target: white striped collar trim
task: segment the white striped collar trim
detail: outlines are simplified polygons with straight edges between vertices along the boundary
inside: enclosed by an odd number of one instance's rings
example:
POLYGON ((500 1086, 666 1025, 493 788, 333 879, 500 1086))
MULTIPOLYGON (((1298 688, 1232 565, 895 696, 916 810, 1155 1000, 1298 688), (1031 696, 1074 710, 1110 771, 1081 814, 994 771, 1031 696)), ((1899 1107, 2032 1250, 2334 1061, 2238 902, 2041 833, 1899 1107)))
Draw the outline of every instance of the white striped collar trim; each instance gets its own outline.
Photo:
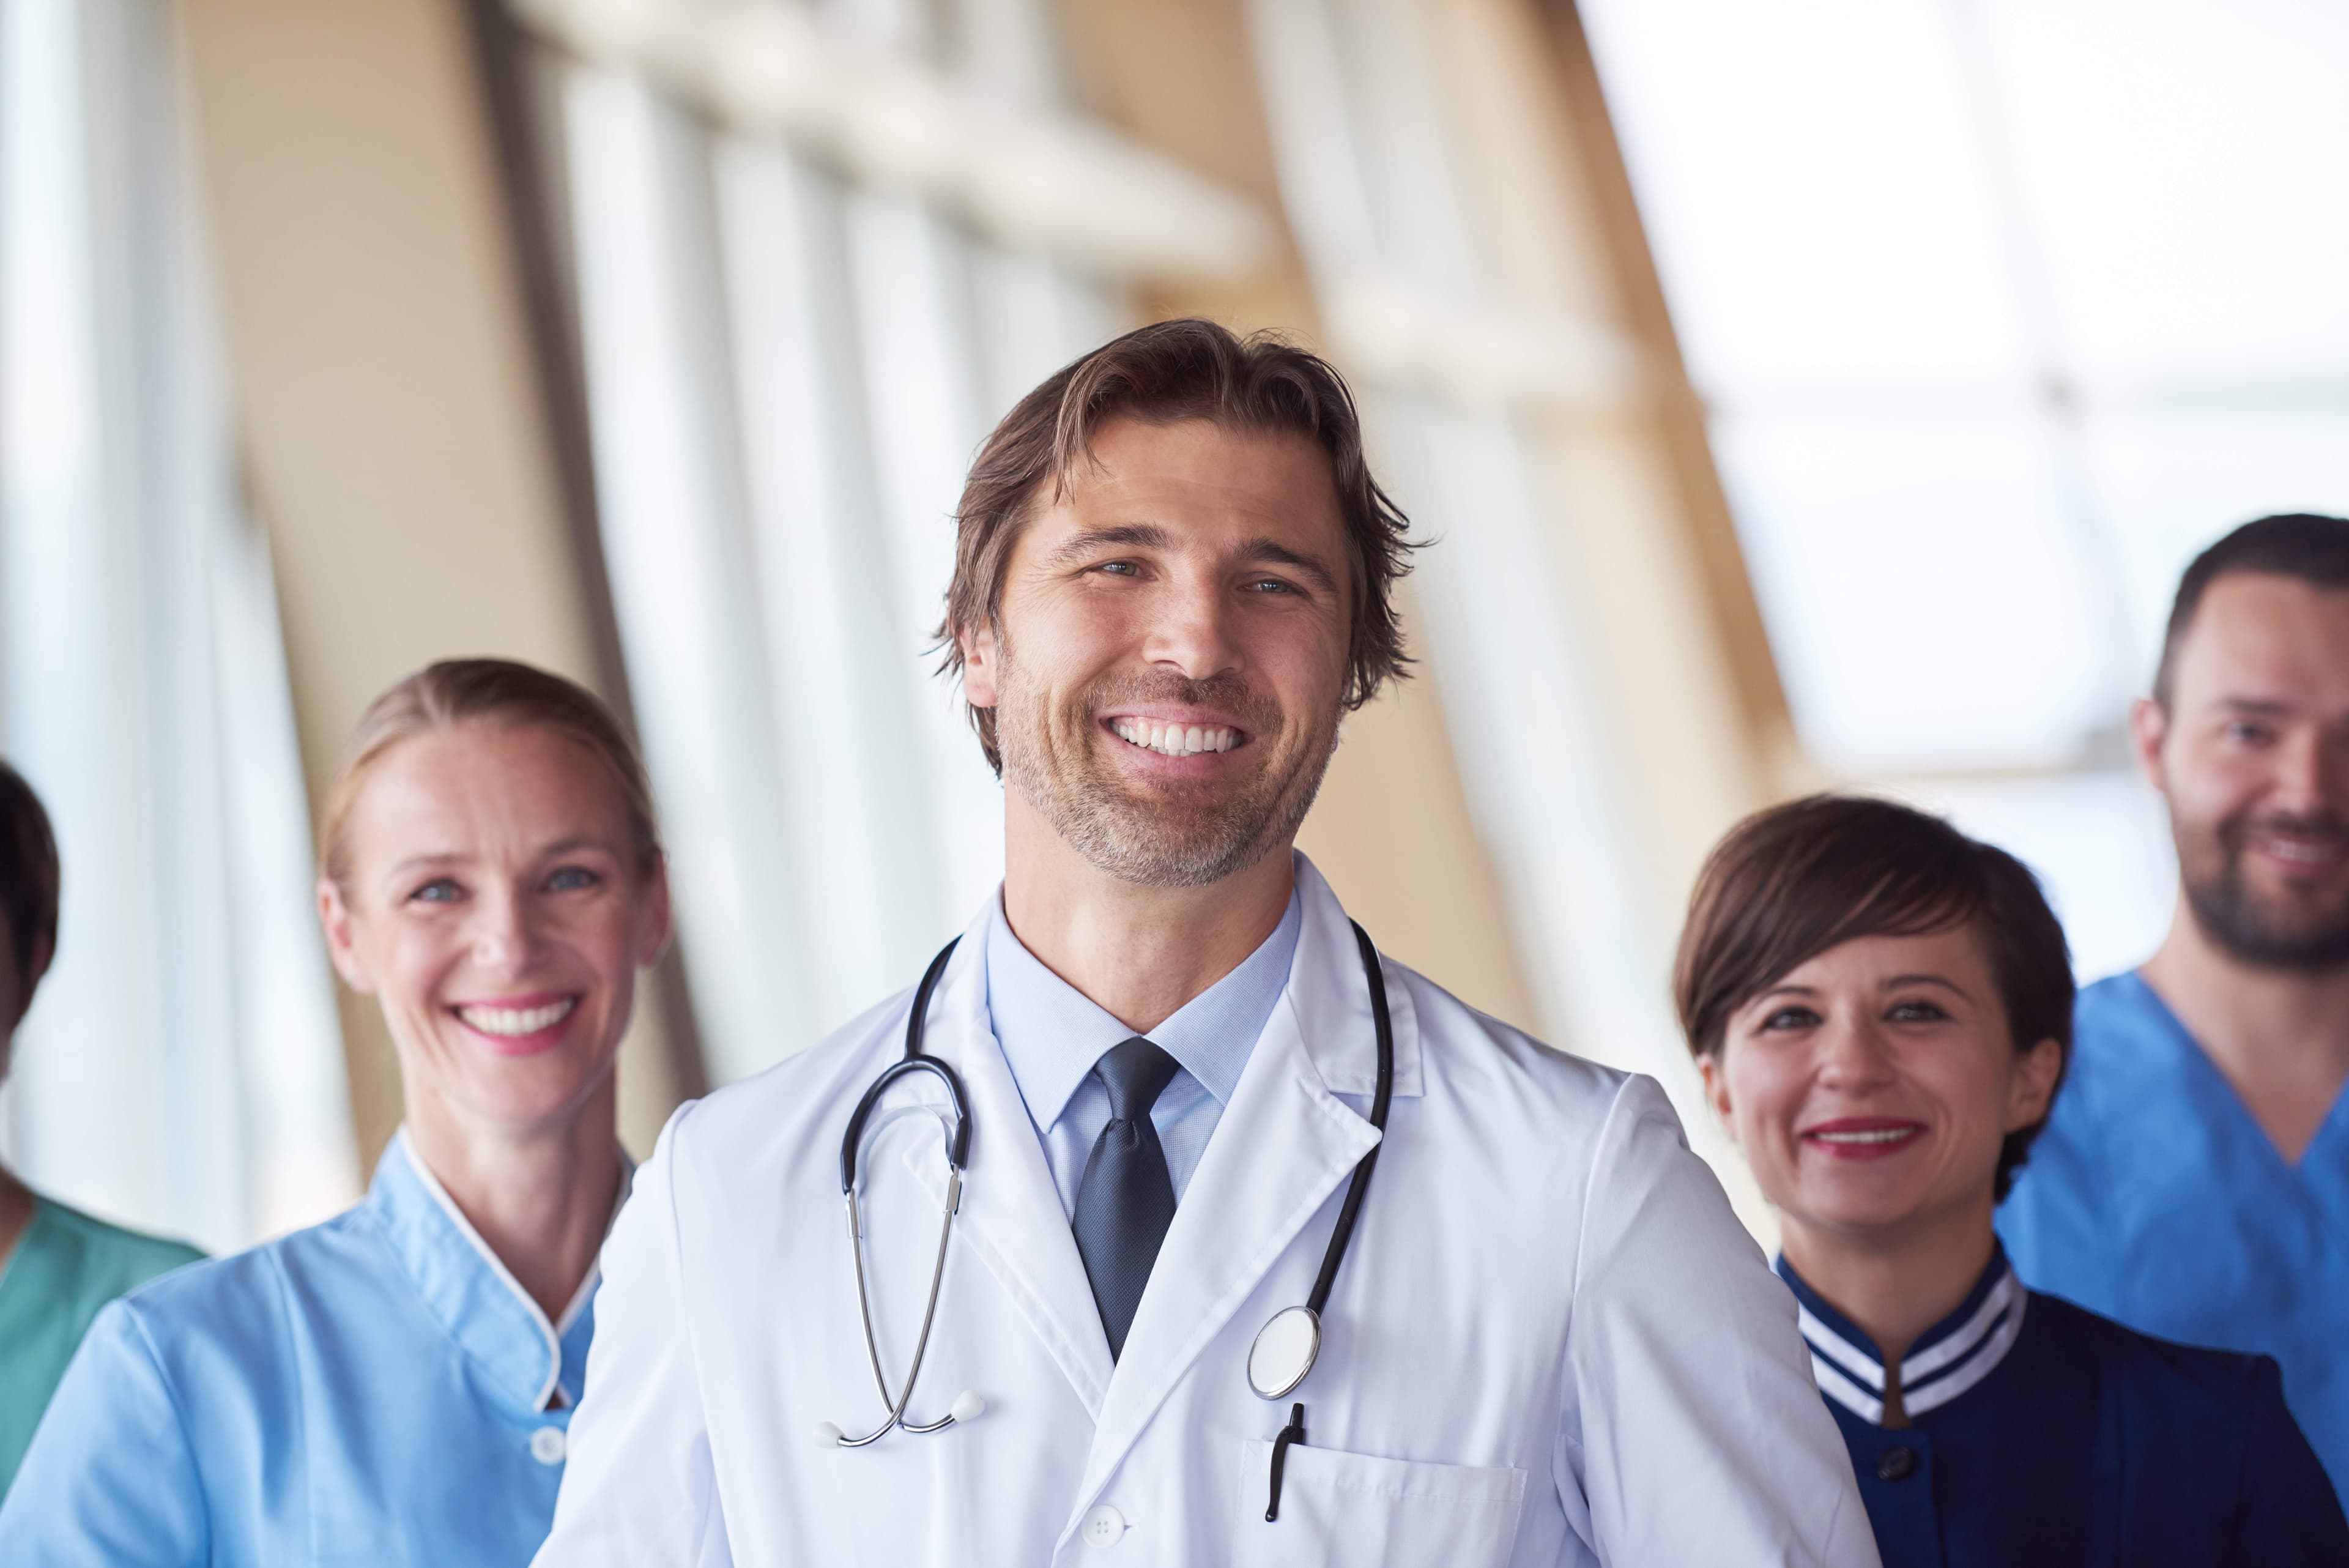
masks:
MULTIPOLYGON (((1974 1387, 2002 1362, 2019 1336, 2029 1296, 2001 1254, 1994 1258, 1989 1272, 1996 1277, 1963 1320, 1900 1362, 1903 1411, 1912 1417, 1943 1407, 1974 1387)), ((1829 1324, 1813 1303, 1832 1311, 1781 1259, 1779 1270, 1797 1293, 1799 1328, 1810 1351, 1814 1377, 1823 1395, 1873 1425, 1882 1425, 1886 1374, 1872 1347, 1829 1324)))

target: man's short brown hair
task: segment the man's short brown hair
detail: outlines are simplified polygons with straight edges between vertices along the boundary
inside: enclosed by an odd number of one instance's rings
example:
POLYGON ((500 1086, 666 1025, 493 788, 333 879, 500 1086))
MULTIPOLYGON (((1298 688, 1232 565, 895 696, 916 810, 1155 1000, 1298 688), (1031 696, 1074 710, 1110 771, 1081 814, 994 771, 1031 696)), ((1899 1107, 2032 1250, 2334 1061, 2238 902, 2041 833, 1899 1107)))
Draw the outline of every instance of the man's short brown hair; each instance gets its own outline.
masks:
POLYGON ((59 855, 49 818, 35 792, 13 767, 0 762, 0 914, 4 914, 16 965, 27 983, 36 978, 31 972, 35 949, 44 945, 53 951, 57 930, 60 896, 59 855))
MULTIPOLYGON (((1046 484, 1058 500, 1102 425, 1121 417, 1164 424, 1200 419, 1240 435, 1298 435, 1317 443, 1330 457, 1348 550, 1350 628, 1345 707, 1357 710, 1409 665, 1392 597, 1393 584, 1407 569, 1409 521, 1369 472, 1355 400, 1338 373, 1320 358, 1272 334, 1259 332, 1244 339, 1209 320, 1181 317, 1126 333, 1061 369, 1019 401, 983 443, 958 504, 956 566, 939 633, 947 668, 959 673, 965 659, 958 634, 998 624, 1011 548, 1046 484)), ((969 715, 989 764, 1001 773, 993 711, 973 707, 969 715)))
MULTIPOLYGON (((1718 1054, 1734 1012, 1808 961, 1847 941, 1871 936, 1911 936, 1969 927, 1982 941, 2017 1051, 2054 1039, 2067 1067, 2072 1045, 2075 985, 2065 936, 2032 872, 2011 854, 1967 836, 1944 820, 1886 799, 1822 794, 1762 811, 1737 826, 1713 852, 1698 879, 1674 969, 1675 1002, 1689 1047, 1700 1060, 1718 1054)), ((2007 1134, 1996 1172, 1995 1195, 2002 1199, 2044 1121, 2007 1134)))

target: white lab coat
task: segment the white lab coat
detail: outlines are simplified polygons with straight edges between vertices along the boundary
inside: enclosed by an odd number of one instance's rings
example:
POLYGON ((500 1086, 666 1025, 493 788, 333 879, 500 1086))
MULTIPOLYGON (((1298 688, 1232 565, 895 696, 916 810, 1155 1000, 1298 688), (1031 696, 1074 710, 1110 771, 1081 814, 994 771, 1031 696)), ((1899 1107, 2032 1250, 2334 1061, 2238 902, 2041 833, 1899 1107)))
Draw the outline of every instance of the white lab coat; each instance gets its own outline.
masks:
MULTIPOLYGON (((1384 1149, 1327 1314, 1324 1354, 1302 1389, 1309 1445, 1289 1450, 1278 1522, 1264 1521, 1270 1443, 1288 1414, 1251 1393, 1244 1363, 1260 1324, 1309 1293, 1350 1171, 1378 1137, 1364 1117, 1375 1069, 1374 1029, 1356 945, 1334 894, 1300 857, 1304 919, 1290 980, 1192 1178, 1114 1365, 1036 1132, 988 1024, 980 917, 958 947, 932 1000, 926 1047, 962 1075, 975 1123, 966 1187, 913 1418, 933 1420, 965 1388, 988 1401, 981 1417, 932 1436, 895 1433, 860 1451, 820 1446, 820 1422, 865 1432, 885 1415, 864 1345, 837 1163, 844 1122, 874 1075, 901 1054, 909 995, 890 1000, 802 1054, 676 1113, 607 1242, 585 1393, 543 1568, 722 1563, 891 1568, 927 1564, 1371 1565, 1815 1564, 1870 1568, 1878 1561, 1841 1439, 1813 1384, 1790 1300, 1651 1081, 1552 1052, 1389 961, 1396 1079, 1384 1149)), ((913 1077, 895 1115, 875 1114, 860 1168, 885 1368, 902 1376, 929 1282, 947 1168, 932 1079, 913 1077)))

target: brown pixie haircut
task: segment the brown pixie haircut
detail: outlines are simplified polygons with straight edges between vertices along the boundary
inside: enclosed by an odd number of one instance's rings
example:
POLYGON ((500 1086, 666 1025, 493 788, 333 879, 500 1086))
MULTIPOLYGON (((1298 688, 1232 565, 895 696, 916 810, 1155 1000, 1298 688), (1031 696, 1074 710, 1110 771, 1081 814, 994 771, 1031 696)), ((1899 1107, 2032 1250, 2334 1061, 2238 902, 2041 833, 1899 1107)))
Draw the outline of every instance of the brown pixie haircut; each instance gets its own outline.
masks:
MULTIPOLYGON (((1732 1015, 1794 970, 1833 947, 1864 937, 1923 935, 1965 927, 1981 941, 2018 1052, 2053 1038, 2069 1068, 2075 987, 2066 940, 2033 873, 2010 854, 1968 836, 1940 818, 1881 798, 1821 794, 1763 811, 1740 823, 1715 849, 1699 877, 1674 968, 1675 1002, 1690 1050, 1700 1060, 1719 1055, 1732 1015)), ((1994 1196, 2002 1199, 2044 1121, 2006 1134, 1996 1173, 1994 1196)))
MULTIPOLYGON (((36 949, 44 946, 54 951, 59 916, 61 876, 58 851, 50 821, 36 793, 13 767, 0 762, 0 915, 4 915, 15 962, 28 989, 38 977, 31 971, 36 949)), ((0 1033, 16 1021, 0 1019, 0 1033)))
MULTIPOLYGON (((1236 434, 1302 436, 1328 453, 1348 546, 1350 636, 1344 706, 1358 710, 1409 665, 1391 595, 1394 582, 1407 571, 1409 522, 1369 472, 1354 398, 1334 369, 1320 358, 1267 332, 1242 337, 1204 318, 1165 320, 1129 332, 1064 367, 1021 400, 987 438, 972 467, 957 508, 956 565, 938 635, 947 670, 959 674, 965 660, 960 634, 999 626, 1004 585, 1013 547, 1040 495, 1061 500, 1102 427, 1118 418, 1133 418, 1157 425, 1200 419, 1236 434)), ((988 762, 1000 774, 994 711, 972 707, 968 712, 988 762)))

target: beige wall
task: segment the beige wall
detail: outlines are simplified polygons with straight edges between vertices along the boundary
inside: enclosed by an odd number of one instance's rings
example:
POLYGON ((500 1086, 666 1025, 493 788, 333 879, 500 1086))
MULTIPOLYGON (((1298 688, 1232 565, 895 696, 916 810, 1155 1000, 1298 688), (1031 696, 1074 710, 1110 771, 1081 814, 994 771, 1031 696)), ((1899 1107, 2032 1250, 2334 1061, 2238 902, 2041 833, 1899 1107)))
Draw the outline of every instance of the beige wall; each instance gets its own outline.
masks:
MULTIPOLYGON (((353 721, 383 686, 431 659, 471 653, 515 656, 597 684, 578 545, 564 518, 465 8, 459 0, 184 0, 179 8, 202 188, 207 198, 246 494, 273 545, 301 744, 314 812, 353 721)), ((362 1152, 370 1164, 399 1116, 399 1090, 388 1038, 372 1003, 344 991, 342 1014, 362 1152)), ((643 1007, 623 1058, 624 1122, 640 1151, 673 1095, 651 1007, 643 1007)))

